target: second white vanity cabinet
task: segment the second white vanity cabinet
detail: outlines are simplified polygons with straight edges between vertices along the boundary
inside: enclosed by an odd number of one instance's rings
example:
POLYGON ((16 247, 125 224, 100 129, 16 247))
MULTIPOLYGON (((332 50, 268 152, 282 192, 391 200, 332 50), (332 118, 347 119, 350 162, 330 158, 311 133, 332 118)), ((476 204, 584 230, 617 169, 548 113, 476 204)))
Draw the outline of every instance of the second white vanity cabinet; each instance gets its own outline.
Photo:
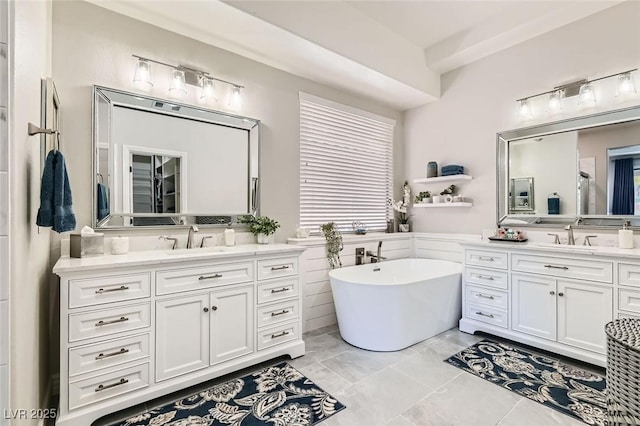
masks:
POLYGON ((57 425, 87 425, 107 414, 282 355, 303 356, 305 346, 301 336, 301 298, 298 256, 305 250, 299 246, 270 244, 179 251, 141 252, 126 255, 76 259, 60 258, 53 271, 61 277, 60 304, 60 408, 57 425))
MULTIPOLYGON (((463 277, 463 317, 460 322, 460 330, 471 333, 481 331, 492 334, 599 365, 606 366, 606 336, 604 332, 605 324, 622 315, 624 310, 623 295, 635 290, 625 287, 624 275, 613 273, 619 269, 625 271, 631 267, 639 274, 635 279, 640 283, 640 257, 637 264, 626 265, 618 262, 613 254, 598 253, 568 248, 544 248, 526 244, 508 245, 504 243, 465 242, 465 261, 463 277)), ((634 314, 632 307, 628 313, 634 314)), ((640 302, 637 311, 640 315, 640 302)))

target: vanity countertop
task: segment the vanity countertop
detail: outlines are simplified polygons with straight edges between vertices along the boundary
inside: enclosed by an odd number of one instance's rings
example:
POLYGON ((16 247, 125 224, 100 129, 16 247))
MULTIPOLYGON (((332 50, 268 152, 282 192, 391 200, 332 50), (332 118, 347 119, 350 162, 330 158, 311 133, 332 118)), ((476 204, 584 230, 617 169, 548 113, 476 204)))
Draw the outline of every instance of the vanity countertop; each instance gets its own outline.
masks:
POLYGON ((559 245, 547 243, 533 242, 518 243, 516 242, 496 242, 480 240, 475 241, 470 240, 460 242, 461 246, 479 247, 485 249, 501 249, 531 251, 537 251, 551 255, 555 253, 560 254, 569 254, 601 257, 626 258, 636 260, 640 260, 640 248, 628 249, 622 249, 617 247, 597 246, 566 245, 566 244, 559 245))
POLYGON ((54 266, 53 272, 58 275, 67 273, 80 272, 91 270, 110 269, 117 267, 133 267, 152 263, 156 265, 173 264, 188 261, 216 260, 251 255, 290 254, 298 254, 306 249, 300 246, 284 244, 244 244, 229 247, 223 246, 215 246, 206 248, 136 251, 123 255, 114 255, 106 254, 102 256, 97 256, 81 258, 71 258, 67 256, 61 257, 54 266))

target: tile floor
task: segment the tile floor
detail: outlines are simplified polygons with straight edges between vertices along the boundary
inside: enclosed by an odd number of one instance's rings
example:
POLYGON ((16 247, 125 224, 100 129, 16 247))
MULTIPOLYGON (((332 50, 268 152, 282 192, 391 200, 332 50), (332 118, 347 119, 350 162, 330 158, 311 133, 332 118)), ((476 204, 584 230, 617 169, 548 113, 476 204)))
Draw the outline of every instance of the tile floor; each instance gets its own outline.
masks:
MULTIPOLYGON (((484 336, 471 335, 452 329, 399 352, 372 352, 353 347, 342 340, 336 327, 332 326, 305 334, 306 355, 288 362, 348 407, 321 423, 322 426, 459 426, 499 425, 504 426, 552 426, 556 425, 585 426, 583 423, 470 374, 443 362, 444 359, 481 340, 484 336)), ((217 383, 247 374, 258 369, 260 365, 187 389, 141 406, 133 407, 96 422, 93 426, 98 426, 124 419, 152 407, 164 404, 180 397, 190 395, 217 383)), ((263 364, 272 365, 281 362, 281 358, 263 364)))

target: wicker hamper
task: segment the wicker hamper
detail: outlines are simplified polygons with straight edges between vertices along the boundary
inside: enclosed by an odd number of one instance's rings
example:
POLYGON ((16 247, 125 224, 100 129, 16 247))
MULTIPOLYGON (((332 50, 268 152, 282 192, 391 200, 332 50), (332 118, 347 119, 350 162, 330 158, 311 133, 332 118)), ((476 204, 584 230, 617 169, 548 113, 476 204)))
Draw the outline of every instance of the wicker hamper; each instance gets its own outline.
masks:
POLYGON ((629 425, 640 426, 640 319, 630 319, 626 318, 612 321, 605 326, 605 330, 607 337, 607 370, 606 374, 607 388, 607 426, 625 426, 629 425))

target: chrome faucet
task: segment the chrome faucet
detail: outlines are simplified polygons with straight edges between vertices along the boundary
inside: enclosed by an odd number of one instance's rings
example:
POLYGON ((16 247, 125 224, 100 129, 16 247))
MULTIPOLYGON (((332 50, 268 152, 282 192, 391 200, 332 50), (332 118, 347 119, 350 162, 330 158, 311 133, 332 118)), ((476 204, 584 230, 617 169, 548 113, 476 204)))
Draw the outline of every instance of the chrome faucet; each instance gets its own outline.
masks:
POLYGON ((199 231, 197 226, 193 225, 191 225, 189 229, 188 237, 187 242, 187 247, 185 248, 189 249, 194 247, 194 241, 193 243, 194 235, 195 233, 199 231))
POLYGON ((386 260, 386 257, 383 257, 381 254, 382 241, 379 241, 377 249, 377 254, 374 255, 372 251, 370 250, 366 252, 366 256, 371 257, 371 262, 373 263, 377 263, 383 261, 381 260, 386 260))
POLYGON ((575 240, 573 232, 573 228, 571 224, 570 224, 563 228, 567 231, 568 235, 568 245, 575 245, 575 240))

